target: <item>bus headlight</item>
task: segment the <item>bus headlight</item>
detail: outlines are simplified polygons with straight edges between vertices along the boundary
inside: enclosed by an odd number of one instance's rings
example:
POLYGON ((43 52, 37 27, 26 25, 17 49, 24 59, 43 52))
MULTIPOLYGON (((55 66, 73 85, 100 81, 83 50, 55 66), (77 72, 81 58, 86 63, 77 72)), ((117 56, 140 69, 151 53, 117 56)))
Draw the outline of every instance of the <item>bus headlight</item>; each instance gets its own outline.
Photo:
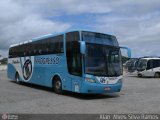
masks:
POLYGON ((85 78, 85 81, 92 83, 96 83, 96 81, 91 78, 85 78))
POLYGON ((118 83, 122 83, 123 79, 119 79, 118 82, 118 83))

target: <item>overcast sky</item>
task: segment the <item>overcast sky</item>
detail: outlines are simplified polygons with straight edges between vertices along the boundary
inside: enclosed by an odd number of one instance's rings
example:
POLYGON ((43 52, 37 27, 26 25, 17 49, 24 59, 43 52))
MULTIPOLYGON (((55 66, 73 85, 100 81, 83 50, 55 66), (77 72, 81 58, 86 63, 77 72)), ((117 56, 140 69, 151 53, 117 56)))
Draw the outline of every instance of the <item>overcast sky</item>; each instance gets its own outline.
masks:
POLYGON ((127 46, 131 48, 133 57, 149 56, 153 55, 160 56, 160 0, 1 0, 0 3, 0 53, 6 57, 9 45, 20 42, 26 41, 32 38, 40 36, 51 33, 60 32, 73 29, 90 29, 95 31, 107 33, 115 35, 119 41, 120 45, 127 46))

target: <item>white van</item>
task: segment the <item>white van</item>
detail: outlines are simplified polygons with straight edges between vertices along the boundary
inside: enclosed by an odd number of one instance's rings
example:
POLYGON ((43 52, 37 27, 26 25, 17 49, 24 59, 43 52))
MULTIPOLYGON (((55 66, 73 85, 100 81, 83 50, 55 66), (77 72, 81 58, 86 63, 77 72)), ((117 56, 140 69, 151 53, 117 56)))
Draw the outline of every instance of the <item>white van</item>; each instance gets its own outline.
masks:
POLYGON ((140 77, 151 77, 160 78, 160 58, 140 58, 138 62, 137 69, 137 75, 140 77))

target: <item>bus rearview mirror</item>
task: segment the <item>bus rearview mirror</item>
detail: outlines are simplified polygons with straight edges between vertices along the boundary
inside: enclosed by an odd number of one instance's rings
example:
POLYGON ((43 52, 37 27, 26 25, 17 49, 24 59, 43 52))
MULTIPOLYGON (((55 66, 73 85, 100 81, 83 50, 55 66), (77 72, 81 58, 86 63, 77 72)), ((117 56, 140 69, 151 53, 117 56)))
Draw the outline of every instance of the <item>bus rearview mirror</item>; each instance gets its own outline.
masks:
POLYGON ((127 50, 127 57, 130 58, 131 58, 131 49, 127 47, 122 46, 119 48, 127 50))
POLYGON ((81 54, 85 54, 86 49, 86 45, 85 41, 80 41, 80 48, 81 54))

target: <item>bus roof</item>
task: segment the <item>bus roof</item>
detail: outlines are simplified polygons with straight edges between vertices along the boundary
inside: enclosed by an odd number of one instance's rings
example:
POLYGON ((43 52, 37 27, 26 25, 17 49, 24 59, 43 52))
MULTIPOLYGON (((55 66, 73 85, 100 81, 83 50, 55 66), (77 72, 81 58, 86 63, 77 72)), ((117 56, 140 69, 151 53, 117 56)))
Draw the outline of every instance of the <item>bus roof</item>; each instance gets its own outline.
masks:
POLYGON ((98 32, 91 30, 84 29, 78 30, 79 29, 76 30, 77 29, 71 30, 70 30, 58 33, 54 33, 48 34, 33 38, 30 40, 22 42, 15 44, 9 45, 11 46, 8 48, 13 47, 24 44, 31 42, 36 41, 47 38, 60 35, 70 32, 73 32, 77 31, 82 32, 80 31, 92 32, 104 34, 114 36, 114 35, 100 32, 98 32))
POLYGON ((156 59, 160 60, 160 58, 158 57, 152 57, 148 58, 139 58, 142 59, 149 60, 156 59))

